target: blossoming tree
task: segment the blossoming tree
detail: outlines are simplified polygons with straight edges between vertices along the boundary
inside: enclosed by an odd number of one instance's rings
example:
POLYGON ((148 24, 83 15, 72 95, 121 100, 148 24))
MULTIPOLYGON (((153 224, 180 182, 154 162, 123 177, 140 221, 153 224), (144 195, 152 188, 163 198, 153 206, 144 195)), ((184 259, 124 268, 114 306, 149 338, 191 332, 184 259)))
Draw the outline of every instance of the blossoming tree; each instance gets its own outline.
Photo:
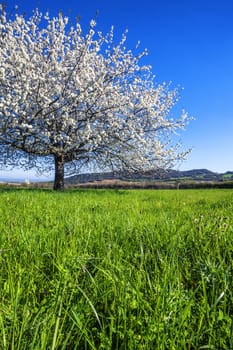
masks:
POLYGON ((125 48, 126 34, 123 35, 119 43, 114 45, 112 28, 107 35, 95 31, 96 23, 92 19, 87 33, 83 33, 79 21, 73 26, 68 24, 68 18, 59 13, 58 17, 50 18, 48 14, 42 15, 37 9, 29 19, 19 14, 8 17, 2 5, 0 12, 0 160, 2 166, 19 166, 24 168, 33 167, 42 172, 55 171, 54 189, 64 189, 64 174, 70 175, 89 165, 104 169, 126 169, 134 170, 163 168, 173 165, 177 159, 183 159, 187 152, 179 152, 177 144, 173 144, 174 138, 170 136, 179 129, 183 129, 190 119, 184 112, 175 120, 170 117, 170 111, 177 100, 177 90, 170 90, 169 84, 156 85, 149 66, 140 65, 142 57, 148 52, 137 53, 138 49, 130 50, 125 48))

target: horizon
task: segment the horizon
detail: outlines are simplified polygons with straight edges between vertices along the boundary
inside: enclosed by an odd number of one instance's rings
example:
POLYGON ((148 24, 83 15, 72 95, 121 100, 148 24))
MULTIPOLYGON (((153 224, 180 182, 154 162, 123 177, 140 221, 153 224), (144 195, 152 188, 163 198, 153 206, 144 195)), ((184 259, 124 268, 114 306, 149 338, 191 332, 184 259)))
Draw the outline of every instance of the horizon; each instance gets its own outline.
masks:
MULTIPOLYGON (((94 0, 90 2, 73 0, 66 2, 59 0, 55 2, 42 0, 38 4, 38 0, 33 0, 29 2, 25 0, 17 1, 11 0, 7 2, 8 10, 18 5, 20 13, 25 12, 29 16, 36 7, 44 13, 48 10, 53 17, 60 11, 69 16, 71 21, 78 15, 82 26, 87 29, 89 22, 98 10, 97 23, 97 29, 106 32, 114 25, 116 40, 127 27, 128 31, 126 46, 130 49, 134 47, 139 39, 141 49, 148 48, 149 54, 146 60, 146 64, 151 64, 158 83, 172 81, 172 87, 180 86, 184 89, 181 94, 181 98, 173 112, 175 116, 179 114, 183 107, 194 119, 180 136, 184 149, 193 148, 186 161, 177 166, 178 170, 199 169, 206 169, 219 173, 224 173, 233 167, 229 161, 233 152, 233 100, 231 94, 233 87, 233 24, 232 20, 233 10, 233 2, 229 0, 224 0, 220 2, 216 0, 192 0, 188 2, 168 0, 144 0, 143 7, 139 1, 119 0, 107 1, 94 0)), ((15 178, 21 177, 26 178, 28 173, 17 169, 8 171, 0 171, 0 178, 11 172, 11 176, 15 178)), ((35 173, 30 170, 31 177, 35 178, 35 173)))
MULTIPOLYGON (((0 183, 3 182, 8 182, 8 180, 12 182, 18 182, 22 183, 28 181, 33 183, 34 182, 40 182, 53 181, 53 176, 42 176, 30 175, 30 172, 24 172, 24 174, 18 174, 18 176, 1 176, 1 172, 0 175, 0 183)), ((233 170, 229 170, 222 172, 218 172, 210 170, 212 169, 203 168, 187 169, 181 170, 173 168, 172 168, 168 170, 182 172, 203 171, 209 171, 213 173, 218 175, 222 175, 229 172, 232 174, 233 170)), ((96 172, 92 171, 94 172, 82 172, 68 176, 65 176, 65 178, 69 178, 78 175, 92 174, 107 173, 111 173, 111 171, 105 171, 101 172, 101 171, 96 172)))

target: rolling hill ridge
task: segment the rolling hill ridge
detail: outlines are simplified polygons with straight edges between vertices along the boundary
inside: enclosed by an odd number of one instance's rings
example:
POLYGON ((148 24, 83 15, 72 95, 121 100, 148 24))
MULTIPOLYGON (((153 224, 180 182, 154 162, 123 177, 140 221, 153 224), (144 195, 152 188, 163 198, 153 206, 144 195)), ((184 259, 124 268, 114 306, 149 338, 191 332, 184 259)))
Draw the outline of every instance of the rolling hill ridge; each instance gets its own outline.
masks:
POLYGON ((122 172, 108 172, 86 173, 72 176, 65 179, 66 184, 74 185, 75 184, 109 180, 132 181, 148 181, 152 180, 163 181, 183 181, 187 180, 194 181, 222 181, 233 180, 233 171, 228 171, 224 173, 218 173, 205 169, 196 169, 184 171, 176 170, 170 169, 172 170, 150 171, 137 173, 137 172, 132 173, 122 172))

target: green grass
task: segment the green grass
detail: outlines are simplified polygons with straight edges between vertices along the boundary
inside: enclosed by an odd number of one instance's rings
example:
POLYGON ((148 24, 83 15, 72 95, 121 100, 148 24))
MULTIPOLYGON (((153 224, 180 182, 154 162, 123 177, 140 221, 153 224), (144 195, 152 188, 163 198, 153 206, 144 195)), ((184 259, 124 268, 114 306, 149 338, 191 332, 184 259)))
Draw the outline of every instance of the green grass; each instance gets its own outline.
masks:
POLYGON ((233 349, 233 190, 126 191, 82 190, 55 193, 49 190, 25 190, 0 188, 0 350, 91 349, 115 350, 188 349, 233 349))

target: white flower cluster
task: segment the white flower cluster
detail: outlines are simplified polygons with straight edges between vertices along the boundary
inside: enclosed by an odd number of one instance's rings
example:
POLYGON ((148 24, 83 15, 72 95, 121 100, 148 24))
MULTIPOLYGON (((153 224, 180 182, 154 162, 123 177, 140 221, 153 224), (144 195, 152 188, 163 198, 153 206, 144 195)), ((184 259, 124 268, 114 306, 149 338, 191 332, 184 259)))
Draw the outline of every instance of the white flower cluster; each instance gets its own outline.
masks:
POLYGON ((89 162, 97 162, 103 166, 132 167, 139 168, 155 166, 163 167, 184 156, 178 152, 177 147, 172 147, 169 143, 168 134, 184 128, 189 120, 187 114, 183 113, 180 119, 174 120, 168 116, 177 99, 177 90, 169 91, 169 85, 164 84, 155 86, 150 66, 141 66, 140 61, 147 51, 135 55, 125 47, 126 32, 116 46, 113 42, 113 27, 108 35, 95 32, 96 22, 91 19, 89 31, 84 35, 79 22, 76 27, 68 26, 68 18, 60 14, 54 18, 50 18, 48 12, 44 17, 37 9, 29 19, 17 14, 9 21, 3 7, 0 8, 0 143, 10 148, 15 149, 37 156, 62 156, 65 162, 76 162, 82 164, 89 162))

